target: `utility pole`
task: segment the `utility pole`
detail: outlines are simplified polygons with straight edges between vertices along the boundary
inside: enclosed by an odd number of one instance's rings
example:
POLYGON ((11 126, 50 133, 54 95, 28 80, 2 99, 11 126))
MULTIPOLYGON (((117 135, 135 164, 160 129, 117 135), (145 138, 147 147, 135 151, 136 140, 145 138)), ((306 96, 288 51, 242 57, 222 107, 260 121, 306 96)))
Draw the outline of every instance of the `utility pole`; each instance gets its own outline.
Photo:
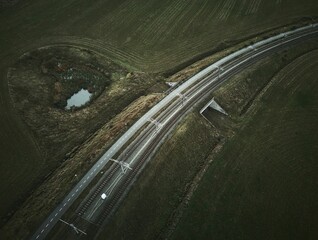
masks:
POLYGON ((185 102, 187 101, 187 97, 183 94, 179 93, 177 93, 177 97, 178 95, 181 100, 181 106, 184 106, 185 102))
POLYGON ((73 224, 71 222, 71 224, 61 219, 59 219, 60 221, 69 226, 78 234, 81 233, 85 235, 86 235, 88 234, 78 228, 73 224))
POLYGON ((156 132, 158 132, 162 126, 162 124, 156 120, 152 118, 151 117, 148 121, 155 125, 156 127, 155 133, 156 132))
POLYGON ((282 42, 284 42, 285 38, 288 36, 287 33, 284 33, 281 39, 282 42))
POLYGON ((222 67, 218 66, 217 65, 218 73, 218 79, 220 79, 220 75, 221 73, 224 69, 222 67))
POLYGON ((125 162, 121 161, 119 161, 114 159, 110 159, 110 161, 112 161, 120 165, 121 167, 122 173, 126 173, 127 169, 133 170, 132 169, 130 166, 131 165, 125 162))
POLYGON ((250 45, 249 48, 255 51, 258 49, 254 47, 256 46, 250 45))

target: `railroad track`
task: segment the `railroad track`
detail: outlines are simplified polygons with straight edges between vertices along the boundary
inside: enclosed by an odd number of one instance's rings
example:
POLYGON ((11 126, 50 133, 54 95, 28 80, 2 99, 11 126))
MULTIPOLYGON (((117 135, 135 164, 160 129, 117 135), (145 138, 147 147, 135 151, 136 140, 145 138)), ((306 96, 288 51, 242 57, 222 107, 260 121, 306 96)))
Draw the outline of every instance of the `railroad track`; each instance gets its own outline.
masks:
MULTIPOLYGON (((111 181, 115 178, 115 186, 111 191, 111 195, 102 203, 101 207, 94 218, 94 224, 101 225, 105 224, 109 218, 116 210, 151 156, 173 129, 176 124, 199 102, 204 99, 217 87, 235 74, 241 71, 259 59, 261 59, 291 43, 296 43, 313 36, 317 36, 317 26, 314 28, 309 28, 293 34, 272 40, 272 41, 259 46, 255 43, 256 48, 232 56, 228 59, 226 57, 210 67, 208 71, 203 70, 200 78, 195 81, 190 81, 179 87, 182 91, 180 93, 189 98, 184 102, 178 100, 176 93, 167 96, 170 100, 164 102, 165 106, 158 109, 153 117, 160 121, 165 121, 165 123, 157 132, 155 126, 148 124, 139 125, 139 130, 144 129, 137 135, 133 135, 134 140, 129 143, 130 139, 118 141, 109 152, 111 153, 118 145, 116 154, 119 153, 118 160, 124 161, 128 154, 127 162, 131 156, 132 170, 128 170, 119 177, 118 173, 121 169, 113 164, 107 173, 98 183, 90 193, 78 210, 78 216, 82 216, 97 200, 100 194, 111 181)), ((94 166, 69 194, 56 210, 51 213, 51 214, 34 235, 33 239, 43 239, 52 227, 49 223, 56 224, 58 216, 62 215, 97 174, 100 169, 105 166, 108 160, 103 157, 94 166)), ((105 153, 105 156, 114 156, 105 153)), ((131 128, 136 128, 137 123, 131 128)))
MULTIPOLYGON (((256 62, 254 61, 262 59, 276 51, 276 49, 284 47, 284 45, 275 46, 282 41, 278 40, 267 46, 263 46, 254 51, 260 52, 265 51, 269 46, 274 48, 261 54, 255 57, 251 58, 254 53, 249 52, 245 55, 239 57, 233 61, 226 65, 222 66, 225 71, 234 67, 242 61, 247 60, 240 68, 237 67, 223 75, 222 76, 223 81, 217 81, 208 88, 205 88, 200 95, 198 94, 191 103, 187 103, 187 106, 183 107, 182 111, 173 117, 169 123, 157 134, 147 149, 140 157, 138 162, 133 170, 128 172, 127 178, 118 185, 117 189, 112 198, 109 200, 100 216, 97 221, 97 225, 102 225, 116 210, 128 189, 132 183, 133 179, 135 179, 140 170, 146 162, 149 157, 153 152, 161 140, 161 139, 165 137, 169 131, 177 123, 179 119, 189 111, 192 107, 202 99, 206 98, 212 91, 225 81, 242 70, 243 66, 245 68, 256 62)), ((188 92, 195 92, 199 89, 206 85, 209 81, 213 79, 218 78, 217 73, 218 72, 214 72, 202 80, 197 84, 188 90, 188 92)), ((169 112, 165 113, 163 117, 159 117, 159 120, 165 117, 181 105, 177 103, 175 107, 170 106, 169 112)), ((302 41, 299 39, 292 42, 295 43, 302 41)))

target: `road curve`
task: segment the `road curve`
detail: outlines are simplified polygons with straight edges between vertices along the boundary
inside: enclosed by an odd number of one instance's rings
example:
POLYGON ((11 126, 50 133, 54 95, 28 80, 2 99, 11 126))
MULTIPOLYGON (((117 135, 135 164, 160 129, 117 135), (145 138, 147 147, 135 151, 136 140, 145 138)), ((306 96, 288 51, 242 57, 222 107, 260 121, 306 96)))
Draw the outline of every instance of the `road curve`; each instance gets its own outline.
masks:
MULTIPOLYGON (((121 199, 136 176, 144 166, 144 164, 149 157, 180 119, 197 103, 223 82, 238 71, 270 53, 290 44, 313 36, 317 36, 318 30, 318 24, 312 24, 312 25, 300 28, 272 37, 249 46, 227 56, 206 68, 179 86, 152 108, 142 117, 124 134, 115 143, 94 165, 48 217, 37 230, 32 237, 32 239, 44 239, 49 232, 77 198, 114 155, 119 155, 118 160, 124 160, 132 167, 134 175, 128 174, 120 174, 121 170, 118 166, 114 171, 109 181, 101 190, 110 189, 109 186, 117 186, 113 199, 117 200, 121 199), (148 123, 151 118, 157 119, 160 124, 158 128, 154 125, 148 123), (123 152, 121 148, 129 142, 131 142, 123 152), (180 94, 187 97, 185 102, 180 94), (135 134, 143 129, 139 135, 135 134)), ((91 218, 101 223, 104 217, 94 216, 94 210, 88 205, 89 213, 85 216, 91 218)), ((92 202, 93 206, 98 206, 98 198, 92 202)))

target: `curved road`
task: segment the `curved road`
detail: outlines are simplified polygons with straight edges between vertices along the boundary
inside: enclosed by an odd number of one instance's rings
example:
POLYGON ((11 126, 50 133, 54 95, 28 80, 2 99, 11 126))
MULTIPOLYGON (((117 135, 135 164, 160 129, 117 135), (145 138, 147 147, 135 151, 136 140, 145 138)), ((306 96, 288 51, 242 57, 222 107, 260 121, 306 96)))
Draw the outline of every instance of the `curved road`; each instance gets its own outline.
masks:
POLYGON ((186 113, 192 109, 194 105, 201 101, 207 96, 216 88, 231 76, 271 53, 279 50, 283 47, 302 41, 317 35, 318 31, 318 23, 281 34, 264 40, 242 49, 216 62, 192 77, 174 90, 151 109, 141 118, 123 135, 116 142, 94 165, 41 225, 31 238, 34 239, 44 239, 49 232, 83 191, 102 169, 115 155, 118 156, 117 160, 125 163, 122 168, 119 164, 113 164, 94 188, 95 190, 90 192, 86 200, 79 210, 79 215, 91 222, 102 224, 107 217, 119 204, 129 189, 134 180, 140 172, 157 148, 186 113), (107 196, 105 200, 101 200, 100 193, 106 193, 107 196))

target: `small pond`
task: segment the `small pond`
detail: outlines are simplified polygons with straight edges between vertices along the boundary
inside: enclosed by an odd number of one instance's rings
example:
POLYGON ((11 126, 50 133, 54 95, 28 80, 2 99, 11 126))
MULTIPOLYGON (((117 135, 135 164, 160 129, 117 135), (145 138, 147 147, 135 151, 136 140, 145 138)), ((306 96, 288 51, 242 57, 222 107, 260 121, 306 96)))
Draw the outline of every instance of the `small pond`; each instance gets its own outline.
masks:
POLYGON ((71 107, 79 107, 89 102, 90 98, 92 94, 87 90, 83 89, 80 90, 80 91, 76 93, 67 100, 67 106, 64 108, 67 110, 71 109, 71 107))

